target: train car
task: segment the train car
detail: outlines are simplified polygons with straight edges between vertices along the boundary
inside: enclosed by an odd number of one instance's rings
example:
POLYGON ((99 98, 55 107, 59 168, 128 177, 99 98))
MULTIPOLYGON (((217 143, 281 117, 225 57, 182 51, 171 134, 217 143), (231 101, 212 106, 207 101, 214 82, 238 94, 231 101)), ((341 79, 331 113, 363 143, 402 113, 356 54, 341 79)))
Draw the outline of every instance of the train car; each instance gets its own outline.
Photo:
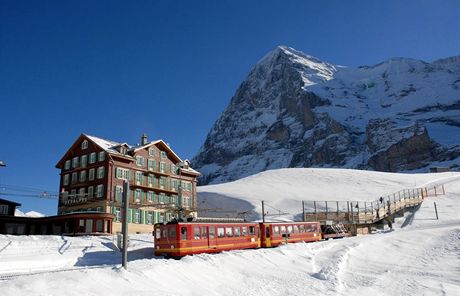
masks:
POLYGON ((300 242, 312 242, 322 240, 320 224, 319 222, 274 222, 272 223, 260 223, 261 237, 261 247, 267 248, 270 247, 275 247, 281 244, 300 242))
POLYGON ((188 255, 204 253, 216 253, 231 250, 256 248, 260 248, 260 235, 258 223, 249 223, 241 222, 232 223, 186 222, 171 222, 167 224, 156 224, 154 227, 155 255, 175 258, 179 258, 188 255))

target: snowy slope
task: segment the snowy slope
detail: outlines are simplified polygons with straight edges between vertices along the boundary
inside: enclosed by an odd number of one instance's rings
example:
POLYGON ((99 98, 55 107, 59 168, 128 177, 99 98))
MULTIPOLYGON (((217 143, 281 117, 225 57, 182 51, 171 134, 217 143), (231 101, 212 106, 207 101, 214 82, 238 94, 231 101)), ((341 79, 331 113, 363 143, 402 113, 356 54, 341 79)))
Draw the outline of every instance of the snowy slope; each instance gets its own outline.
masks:
MULTIPOLYGON (((240 212, 253 210, 257 214, 256 218, 260 220, 261 206, 262 200, 273 207, 289 214, 282 217, 291 219, 302 213, 302 201, 376 201, 379 197, 394 193, 402 189, 422 187, 435 184, 435 180, 449 180, 449 178, 460 178, 460 173, 451 172, 434 174, 402 174, 343 169, 299 168, 270 170, 232 182, 198 187, 198 195, 201 207, 207 209, 222 208, 222 203, 229 206, 224 208, 231 208, 240 212), (238 200, 246 201, 237 203, 238 200)), ((202 215, 206 215, 205 211, 202 215)))
POLYGON ((236 91, 230 103, 211 129, 204 143, 191 163, 202 173, 201 184, 214 184, 236 180, 266 170, 289 167, 334 167, 368 169, 392 172, 428 170, 430 163, 460 169, 460 56, 429 62, 405 58, 393 58, 376 65, 353 68, 334 65, 286 46, 279 46, 264 57, 254 66, 236 91))
MULTIPOLYGON (((358 187, 368 192, 379 192, 389 186, 389 191, 416 181, 422 183, 444 182, 448 194, 435 198, 428 198, 415 214, 398 220, 395 231, 385 231, 372 235, 308 244, 292 244, 273 249, 236 251, 213 255, 201 255, 175 260, 169 260, 152 257, 153 245, 149 236, 133 236, 131 240, 129 270, 119 269, 120 255, 113 247, 113 239, 109 237, 72 238, 49 236, 10 236, 0 235, 0 275, 16 272, 48 270, 48 272, 1 281, 1 295, 167 295, 364 295, 459 295, 460 283, 460 176, 456 174, 402 175, 359 172, 323 174, 319 171, 315 179, 323 184, 348 184, 348 189, 359 193, 358 187), (434 219, 433 200, 438 204, 439 220, 434 219), (380 182, 384 185, 378 191, 372 187, 380 182)), ((316 193, 330 190, 327 186, 311 192, 316 193)), ((330 195, 337 194, 338 188, 331 186, 330 195)), ((252 187, 252 191, 258 191, 260 187, 252 187)), ((287 171, 294 178, 296 173, 287 171)), ((248 180, 244 187, 250 188, 248 180)), ((239 185, 234 183, 236 191, 239 185)), ((256 181, 260 176, 253 177, 256 181)))

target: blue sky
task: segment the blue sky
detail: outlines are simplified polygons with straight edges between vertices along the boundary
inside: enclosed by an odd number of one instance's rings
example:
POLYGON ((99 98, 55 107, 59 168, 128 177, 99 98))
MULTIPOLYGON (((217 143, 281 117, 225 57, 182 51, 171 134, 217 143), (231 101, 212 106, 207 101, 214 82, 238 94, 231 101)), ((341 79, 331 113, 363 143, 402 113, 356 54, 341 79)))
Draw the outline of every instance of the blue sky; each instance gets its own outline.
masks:
MULTIPOLYGON (((147 133, 150 139, 165 139, 182 158, 192 158, 199 149, 212 125, 229 102, 236 89, 253 65, 264 55, 278 45, 287 45, 329 62, 347 66, 371 65, 392 57, 410 57, 428 61, 447 56, 460 55, 460 1, 170 1, 0 1, 0 157, 8 166, 0 169, 0 184, 23 186, 58 192, 59 172, 54 165, 82 132, 114 140, 137 144, 142 133, 147 133)), ((0 195, 22 203, 22 211, 36 210, 48 214, 56 214, 57 201, 36 198, 0 195)), ((11 192, 9 188, 0 188, 2 194, 11 192)))

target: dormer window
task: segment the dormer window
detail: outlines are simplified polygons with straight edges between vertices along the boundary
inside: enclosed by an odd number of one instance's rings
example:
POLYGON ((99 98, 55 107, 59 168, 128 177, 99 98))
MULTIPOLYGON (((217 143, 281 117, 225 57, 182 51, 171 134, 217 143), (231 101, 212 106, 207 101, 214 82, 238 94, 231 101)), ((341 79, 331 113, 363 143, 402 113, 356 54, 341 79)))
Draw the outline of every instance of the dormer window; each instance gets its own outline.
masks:
POLYGON ((88 148, 88 141, 86 140, 84 140, 81 145, 81 149, 84 150, 88 148))

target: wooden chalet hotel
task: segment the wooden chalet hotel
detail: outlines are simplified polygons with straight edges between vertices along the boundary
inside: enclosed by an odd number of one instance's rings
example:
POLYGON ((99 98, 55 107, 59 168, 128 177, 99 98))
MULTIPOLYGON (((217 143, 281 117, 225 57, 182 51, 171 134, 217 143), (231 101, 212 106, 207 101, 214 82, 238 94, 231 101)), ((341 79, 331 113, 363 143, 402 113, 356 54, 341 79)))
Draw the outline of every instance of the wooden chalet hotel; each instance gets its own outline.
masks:
POLYGON ((200 174, 191 168, 188 161, 184 161, 162 140, 148 142, 146 134, 142 135, 140 146, 131 146, 126 143, 119 143, 84 134, 81 134, 55 167, 61 170, 60 193, 58 208, 58 215, 76 212, 96 211, 114 214, 113 232, 121 231, 121 211, 124 180, 129 181, 129 205, 128 220, 130 233, 141 232, 153 232, 152 224, 171 220, 178 217, 196 216, 197 201, 196 196, 196 179, 200 174))

